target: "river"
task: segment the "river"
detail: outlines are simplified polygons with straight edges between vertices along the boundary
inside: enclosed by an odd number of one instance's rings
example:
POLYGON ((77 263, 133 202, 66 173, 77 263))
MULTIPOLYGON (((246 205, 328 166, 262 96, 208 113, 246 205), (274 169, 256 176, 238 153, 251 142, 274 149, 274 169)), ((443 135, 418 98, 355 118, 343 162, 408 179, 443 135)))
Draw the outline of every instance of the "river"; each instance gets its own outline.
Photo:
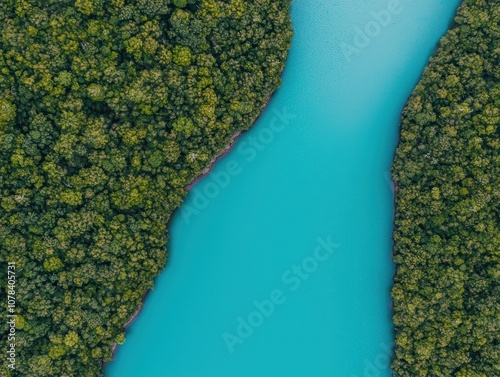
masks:
POLYGON ((389 365, 392 354, 393 331, 390 292, 394 268, 391 257, 394 206, 390 174, 390 167, 397 142, 401 110, 441 37, 449 27, 459 0, 296 0, 291 8, 295 35, 281 86, 254 127, 240 138, 231 152, 216 164, 213 172, 197 183, 171 223, 168 266, 157 279, 155 290, 148 295, 142 313, 127 331, 127 342, 118 349, 115 360, 106 367, 106 377, 275 377, 387 377, 391 375, 389 365))

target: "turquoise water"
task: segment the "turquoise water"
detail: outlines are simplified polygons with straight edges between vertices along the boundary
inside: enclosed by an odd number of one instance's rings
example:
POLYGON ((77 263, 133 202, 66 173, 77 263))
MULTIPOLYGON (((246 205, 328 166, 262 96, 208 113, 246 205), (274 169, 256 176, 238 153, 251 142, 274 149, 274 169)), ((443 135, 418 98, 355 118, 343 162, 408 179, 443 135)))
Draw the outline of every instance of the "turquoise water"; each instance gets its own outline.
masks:
POLYGON ((176 216, 171 227, 170 258, 166 269, 157 280, 155 290, 148 295, 143 311, 127 332, 127 342, 118 349, 116 360, 107 366, 106 375, 112 377, 162 376, 185 377, 275 377, 333 377, 390 376, 389 361, 393 336, 390 303, 390 290, 394 266, 391 261, 393 205, 389 171, 397 140, 400 112, 437 42, 447 29, 458 4, 458 0, 381 1, 377 0, 296 0, 292 8, 295 35, 282 85, 253 129, 241 138, 233 151, 218 163, 213 173, 197 184, 176 216), (357 27, 372 35, 367 38, 359 36, 357 27))

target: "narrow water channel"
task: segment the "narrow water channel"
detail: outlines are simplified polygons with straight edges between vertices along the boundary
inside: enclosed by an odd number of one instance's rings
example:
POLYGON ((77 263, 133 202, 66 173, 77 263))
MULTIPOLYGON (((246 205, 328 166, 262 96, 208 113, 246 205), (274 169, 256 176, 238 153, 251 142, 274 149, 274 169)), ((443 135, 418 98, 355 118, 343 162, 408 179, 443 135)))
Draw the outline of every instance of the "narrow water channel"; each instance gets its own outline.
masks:
POLYGON ((157 280, 155 290, 149 294, 139 317, 128 330, 126 343, 118 349, 115 361, 107 366, 106 375, 112 377, 272 377, 333 377, 390 376, 389 362, 393 338, 390 292, 394 267, 391 260, 393 200, 389 171, 397 141, 400 113, 437 43, 448 27, 458 5, 459 0, 295 0, 292 11, 295 34, 282 85, 253 129, 240 138, 232 152, 218 163, 213 172, 196 185, 174 219, 170 233, 169 264, 157 280))

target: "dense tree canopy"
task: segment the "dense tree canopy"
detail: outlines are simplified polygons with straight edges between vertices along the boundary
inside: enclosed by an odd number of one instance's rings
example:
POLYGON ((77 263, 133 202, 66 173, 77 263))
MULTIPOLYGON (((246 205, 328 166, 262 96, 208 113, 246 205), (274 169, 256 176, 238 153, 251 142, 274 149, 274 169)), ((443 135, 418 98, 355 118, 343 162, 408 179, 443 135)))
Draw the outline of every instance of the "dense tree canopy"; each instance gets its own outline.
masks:
MULTIPOLYGON (((5 0, 0 3, 0 262, 16 261, 17 273, 17 368, 13 373, 0 363, 1 376, 102 376, 101 361, 110 361, 112 344, 124 342, 124 325, 141 304, 141 300, 166 262, 167 221, 186 195, 184 187, 201 173, 236 131, 247 129, 260 113, 268 98, 278 85, 292 34, 289 15, 290 0, 5 0)), ((5 356, 7 344, 2 333, 1 352, 5 356)), ((4 304, 6 278, 2 279, 2 308, 4 304)))
POLYGON ((499 135, 500 113, 500 2, 493 0, 465 0, 460 8, 453 27, 442 40, 439 48, 404 110, 400 144, 397 150, 393 171, 397 188, 396 201, 395 260, 397 267, 393 292, 396 333, 396 357, 393 365, 396 377, 500 377, 500 140, 499 135))

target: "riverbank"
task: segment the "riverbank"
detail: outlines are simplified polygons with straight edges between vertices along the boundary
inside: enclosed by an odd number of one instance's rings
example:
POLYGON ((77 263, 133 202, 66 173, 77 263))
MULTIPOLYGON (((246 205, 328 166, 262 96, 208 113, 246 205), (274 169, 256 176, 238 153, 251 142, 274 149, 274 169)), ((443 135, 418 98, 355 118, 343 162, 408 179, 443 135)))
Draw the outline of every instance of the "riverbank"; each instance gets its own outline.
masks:
MULTIPOLYGON (((122 330, 126 330, 135 320, 138 317, 142 310, 144 306, 145 300, 147 296, 151 290, 147 290, 144 294, 141 299, 141 304, 134 314, 130 317, 124 325, 122 330)), ((106 362, 102 361, 101 362, 101 366, 105 365, 107 363, 114 361, 115 357, 115 353, 117 349, 120 344, 116 343, 111 347, 112 359, 106 362)))
POLYGON ((266 99, 264 106, 261 109, 260 113, 255 119, 252 123, 252 126, 248 130, 244 130, 238 131, 232 135, 230 142, 226 147, 212 158, 209 164, 206 168, 202 170, 201 174, 190 183, 185 186, 185 190, 189 192, 197 183, 210 174, 217 162, 219 161, 231 152, 235 146, 239 138, 244 135, 247 131, 253 127, 267 107, 272 96, 273 96, 274 92, 266 99))
POLYGON ((237 141, 244 131, 237 131, 231 138, 230 143, 211 160, 208 167, 205 168, 198 177, 193 180, 192 182, 185 186, 185 190, 189 192, 195 185, 212 171, 216 163, 230 152, 234 147, 237 141))
MULTIPOLYGON (((219 161, 231 152, 235 146, 239 138, 241 137, 256 124, 261 116, 268 106, 272 97, 279 88, 267 97, 258 116, 253 121, 251 126, 246 130, 240 130, 233 134, 228 145, 212 158, 210 162, 206 168, 202 170, 201 174, 185 187, 186 192, 189 192, 198 182, 211 173, 217 162, 219 161)), ((136 311, 127 321, 124 325, 122 330, 125 330, 132 325, 132 324, 137 318, 143 309, 147 295, 149 294, 151 290, 147 290, 142 297, 142 303, 136 311)), ((116 354, 116 352, 120 344, 116 343, 111 347, 112 359, 106 362, 102 361, 101 365, 114 361, 116 354)), ((167 224, 167 228, 170 229, 170 224, 173 217, 172 215, 167 224)), ((167 265, 165 266, 161 273, 165 270, 167 265)), ((174 212, 178 211, 178 207, 174 212)))

